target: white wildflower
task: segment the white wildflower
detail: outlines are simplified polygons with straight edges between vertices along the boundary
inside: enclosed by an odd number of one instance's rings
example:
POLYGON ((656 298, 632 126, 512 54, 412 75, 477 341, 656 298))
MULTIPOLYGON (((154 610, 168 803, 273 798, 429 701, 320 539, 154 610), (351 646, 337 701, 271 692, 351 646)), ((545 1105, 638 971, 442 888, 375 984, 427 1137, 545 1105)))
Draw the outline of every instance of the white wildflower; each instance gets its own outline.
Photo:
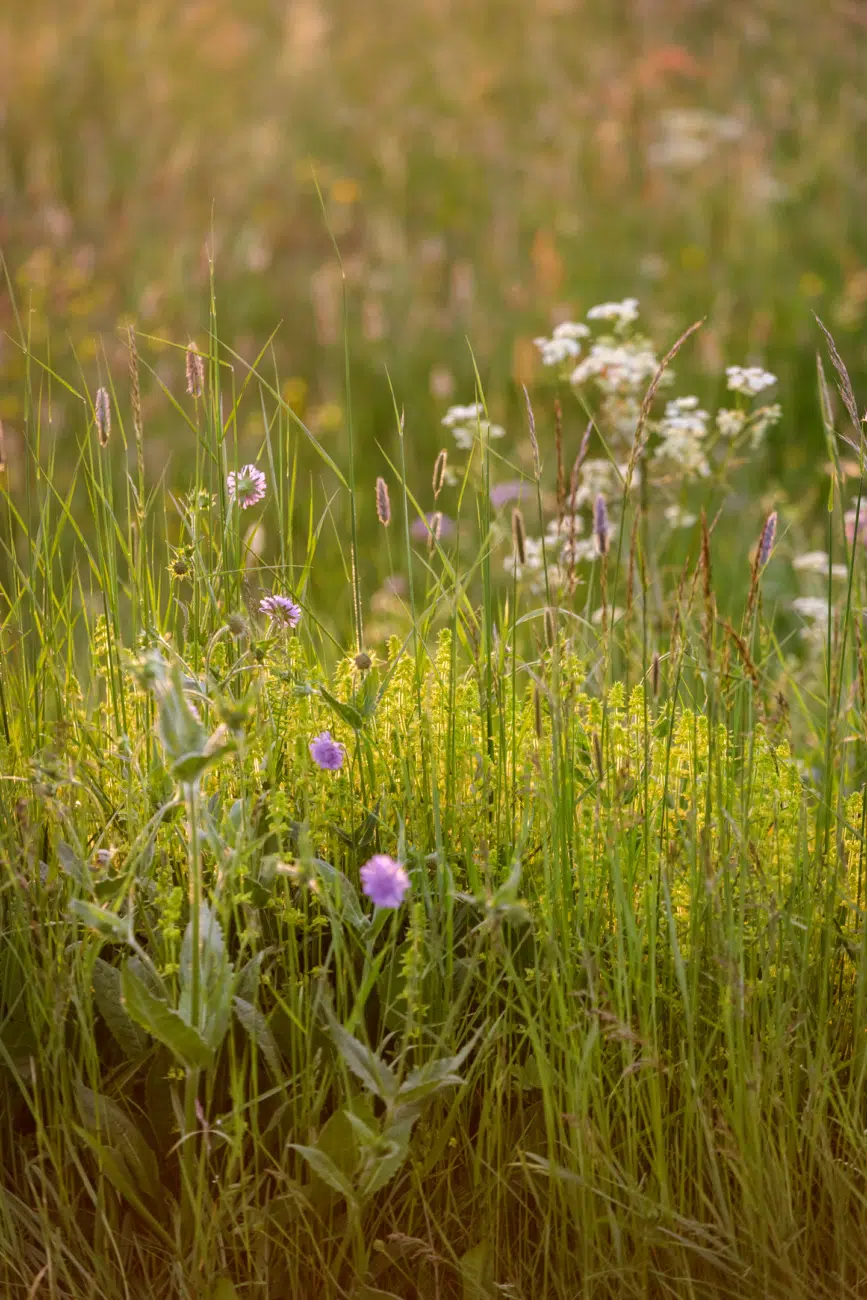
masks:
MULTIPOLYGON (((829 557, 827 552, 816 550, 798 556, 791 562, 795 570, 827 576, 829 572, 829 557)), ((830 566, 831 576, 845 578, 848 572, 847 567, 842 564, 835 564, 830 566)))
POLYGON ((827 623, 828 611, 827 600, 820 597, 802 596, 793 600, 792 609, 803 617, 827 623))
POLYGON ((620 344, 601 341, 594 343, 588 355, 580 362, 571 375, 571 383, 577 387, 594 380, 604 392, 619 395, 625 395, 638 391, 643 393, 658 368, 658 359, 650 346, 643 343, 626 343, 620 344))
POLYGON ((527 537, 524 542, 525 560, 523 565, 518 562, 517 557, 512 553, 504 559, 504 570, 511 575, 514 574, 519 581, 526 573, 538 572, 543 566, 543 543, 542 539, 527 537))
POLYGON ((696 515, 682 509, 679 505, 673 504, 665 508, 664 515, 667 522, 673 529, 690 527, 696 523, 697 519, 696 515))
POLYGON ((778 404, 764 406, 755 411, 749 425, 750 443, 751 450, 758 450, 769 428, 778 423, 782 415, 782 407, 778 404))
POLYGON ((759 367, 751 367, 729 366, 726 370, 728 390, 752 397, 777 383, 777 377, 759 367))
POLYGON ((716 427, 721 436, 734 439, 741 433, 747 419, 747 413, 742 410, 727 408, 721 408, 716 415, 716 427))
POLYGON ((587 314, 587 319, 595 321, 609 321, 614 322, 616 330, 624 329, 635 322, 639 315, 639 303, 637 298, 630 297, 618 302, 606 302, 592 307, 587 314))

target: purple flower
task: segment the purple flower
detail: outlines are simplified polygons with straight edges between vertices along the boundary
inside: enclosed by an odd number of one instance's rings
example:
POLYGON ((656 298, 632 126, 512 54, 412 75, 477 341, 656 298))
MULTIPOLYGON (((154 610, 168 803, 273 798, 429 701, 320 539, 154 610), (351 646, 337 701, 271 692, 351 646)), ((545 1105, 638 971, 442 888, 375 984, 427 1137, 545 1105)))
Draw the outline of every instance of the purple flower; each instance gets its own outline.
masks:
POLYGON ((268 616, 274 622, 292 628, 296 627, 300 620, 302 611, 290 598, 277 594, 273 594, 261 599, 259 607, 260 612, 268 616))
POLYGON ((598 554, 603 557, 608 553, 609 531, 609 521, 605 497, 600 493, 596 498, 594 514, 594 531, 598 554))
POLYGON ((334 740, 329 731, 326 730, 315 737, 309 744, 309 749, 312 759, 320 769, 333 771, 338 770, 343 766, 345 751, 344 745, 334 740))
POLYGON ((763 570, 769 559, 773 548, 776 532, 778 516, 776 510, 767 517, 760 537, 758 553, 758 568, 763 570))
POLYGON ((495 510, 512 501, 521 502, 528 498, 534 489, 532 484, 528 481, 513 480, 492 486, 490 490, 490 499, 495 510))
POLYGON ((410 528, 411 535, 418 540, 429 541, 437 526, 437 515, 439 518, 439 529, 436 534, 437 540, 443 539, 452 536, 455 530, 453 521, 447 516, 439 512, 432 512, 414 520, 410 528))
POLYGON ((241 509, 246 509, 260 501, 264 497, 266 489, 266 475, 253 464, 247 464, 238 473, 230 472, 227 477, 227 488, 230 499, 237 502, 241 509))
POLYGON ((388 855, 376 854, 361 869, 360 875, 364 894, 372 900, 376 907, 387 908, 398 908, 401 904, 404 895, 410 886, 409 878, 404 867, 388 855))

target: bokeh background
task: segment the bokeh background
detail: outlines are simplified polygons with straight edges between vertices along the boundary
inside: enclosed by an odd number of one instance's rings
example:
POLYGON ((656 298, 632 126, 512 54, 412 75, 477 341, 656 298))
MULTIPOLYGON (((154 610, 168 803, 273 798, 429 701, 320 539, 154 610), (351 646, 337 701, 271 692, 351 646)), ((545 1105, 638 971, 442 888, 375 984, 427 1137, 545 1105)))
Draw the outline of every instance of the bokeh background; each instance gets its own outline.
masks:
MULTIPOLYGON (((0 0, 0 238, 12 292, 0 293, 0 401, 14 486, 14 443, 21 433, 24 369, 12 295, 34 352, 91 393, 111 367, 123 397, 127 359, 124 324, 135 321, 143 360, 175 394, 183 394, 183 355, 155 341, 207 337, 209 248, 215 257, 220 337, 250 361, 277 326, 272 351, 284 393, 341 464, 347 448, 340 277, 327 223, 342 249, 349 286, 354 422, 370 487, 396 437, 386 368, 406 413, 414 486, 428 482, 447 404, 473 400, 473 350, 493 414, 514 436, 517 457, 523 424, 518 383, 532 385, 545 429, 551 402, 531 339, 601 300, 635 294, 660 352, 697 316, 708 321, 677 365, 707 402, 721 395, 724 364, 758 362, 778 373, 784 414, 761 469, 761 488, 817 495, 823 444, 815 393, 816 311, 833 330, 858 390, 867 369, 867 6, 856 0, 363 0, 0 0)), ((143 379, 148 473, 182 477, 191 442, 152 375, 143 379)), ((51 434, 72 450, 84 413, 52 385, 51 434)), ((252 453, 262 442, 262 410, 253 399, 242 407, 241 432, 252 453)), ((576 405, 566 411, 566 437, 577 443, 584 419, 576 405)))

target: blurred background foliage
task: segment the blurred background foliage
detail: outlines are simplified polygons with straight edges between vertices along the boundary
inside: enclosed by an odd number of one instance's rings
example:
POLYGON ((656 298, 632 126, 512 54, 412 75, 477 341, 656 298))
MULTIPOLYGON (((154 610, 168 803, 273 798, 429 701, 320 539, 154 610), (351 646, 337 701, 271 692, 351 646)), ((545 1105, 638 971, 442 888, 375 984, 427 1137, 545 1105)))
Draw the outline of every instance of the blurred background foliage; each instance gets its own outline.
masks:
MULTIPOLYGON (((820 495, 816 467, 824 457, 816 395, 814 310, 831 326, 858 388, 867 367, 867 171, 865 164, 867 8, 856 0, 600 0, 363 0, 0 0, 0 238, 14 295, 34 352, 91 394, 111 368, 122 400, 127 397, 125 322, 135 321, 143 359, 179 398, 183 393, 183 355, 152 340, 203 341, 207 334, 209 247, 215 256, 220 338, 250 361, 279 324, 273 347, 283 393, 342 464, 346 445, 340 273, 316 191, 317 180, 350 285, 354 420, 370 488, 396 438, 386 367, 406 412, 414 488, 425 484, 444 433, 439 422, 449 401, 472 401, 474 352, 493 417, 507 426, 517 460, 526 455, 518 383, 546 383, 531 339, 601 300, 635 294, 660 352, 698 316, 708 321, 677 366, 706 402, 721 396, 725 363, 759 362, 779 375, 784 418, 769 447, 771 481, 820 495)), ((11 294, 0 296, 0 403, 14 489, 14 448, 22 431, 24 366, 11 294)), ((144 376, 147 472, 179 477, 191 439, 156 383, 144 376)), ((86 415, 53 384, 50 429, 62 441, 86 415)), ((261 446, 262 412, 253 394, 241 411, 242 455, 261 446)), ((574 401, 566 410, 566 441, 577 444, 584 418, 574 401)), ((551 428, 551 397, 535 387, 542 429, 551 428)))

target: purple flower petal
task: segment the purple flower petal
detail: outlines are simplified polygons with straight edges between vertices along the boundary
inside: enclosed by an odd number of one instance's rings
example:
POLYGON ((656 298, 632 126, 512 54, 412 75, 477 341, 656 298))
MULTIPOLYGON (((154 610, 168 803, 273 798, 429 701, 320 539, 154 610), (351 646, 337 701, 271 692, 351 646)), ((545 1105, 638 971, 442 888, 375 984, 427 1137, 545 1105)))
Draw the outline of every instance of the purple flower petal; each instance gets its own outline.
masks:
POLYGON ((364 894, 372 900, 375 906, 383 908, 397 908, 401 905, 404 895, 411 885, 405 867, 388 855, 376 854, 361 869, 360 875, 364 894))
POLYGON ((309 744, 309 750, 312 758, 319 768, 325 770, 339 770, 343 765, 345 754, 345 747, 333 739, 329 731, 324 731, 315 737, 309 744))

